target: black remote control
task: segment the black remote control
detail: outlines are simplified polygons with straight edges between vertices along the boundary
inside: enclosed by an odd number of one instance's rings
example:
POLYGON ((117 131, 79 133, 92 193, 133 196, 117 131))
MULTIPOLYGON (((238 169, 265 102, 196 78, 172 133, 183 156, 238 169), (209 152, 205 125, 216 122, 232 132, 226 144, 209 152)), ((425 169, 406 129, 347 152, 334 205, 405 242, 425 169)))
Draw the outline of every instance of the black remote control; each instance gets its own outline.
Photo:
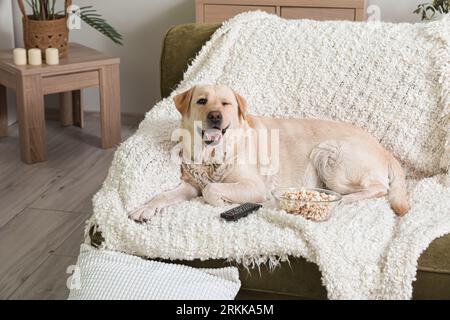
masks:
POLYGON ((246 203, 231 209, 225 212, 221 213, 221 218, 222 218, 228 221, 236 221, 247 216, 251 213, 261 208, 263 206, 259 204, 250 203, 246 203))

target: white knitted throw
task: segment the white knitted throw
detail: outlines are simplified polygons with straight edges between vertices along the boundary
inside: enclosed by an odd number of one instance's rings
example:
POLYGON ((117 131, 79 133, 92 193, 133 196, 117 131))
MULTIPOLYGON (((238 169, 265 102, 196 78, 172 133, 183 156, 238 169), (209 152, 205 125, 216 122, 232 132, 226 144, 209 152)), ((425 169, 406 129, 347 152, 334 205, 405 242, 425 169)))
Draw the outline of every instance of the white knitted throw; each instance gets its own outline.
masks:
POLYGON ((225 223, 218 214, 226 209, 207 206, 201 198, 170 207, 165 214, 155 216, 146 224, 139 224, 127 219, 127 212, 143 204, 157 194, 178 185, 181 165, 170 161, 171 133, 179 124, 180 117, 170 97, 162 100, 147 114, 138 131, 118 148, 106 181, 94 199, 94 213, 87 227, 96 226, 105 238, 102 247, 141 256, 185 260, 226 258, 252 268, 266 262, 273 267, 290 256, 303 257, 319 265, 330 299, 411 298, 418 258, 432 240, 450 232, 450 190, 439 183, 450 158, 445 148, 450 106, 450 19, 426 24, 404 24, 297 21, 290 21, 260 12, 240 14, 222 26, 205 46, 185 74, 184 79, 172 96, 200 83, 219 83, 231 86, 248 100, 250 114, 284 117, 309 117, 328 118, 356 123, 374 135, 403 162, 412 177, 438 176, 411 183, 412 210, 405 218, 396 218, 385 199, 374 199, 339 207, 328 222, 316 223, 275 210, 264 209, 236 223, 225 223))
POLYGON ((229 267, 214 269, 197 269, 182 265, 171 264, 154 261, 148 261, 141 258, 121 253, 104 250, 97 250, 83 243, 81 247, 75 271, 71 278, 69 300, 233 300, 239 291, 240 285, 239 274, 236 267, 229 267))

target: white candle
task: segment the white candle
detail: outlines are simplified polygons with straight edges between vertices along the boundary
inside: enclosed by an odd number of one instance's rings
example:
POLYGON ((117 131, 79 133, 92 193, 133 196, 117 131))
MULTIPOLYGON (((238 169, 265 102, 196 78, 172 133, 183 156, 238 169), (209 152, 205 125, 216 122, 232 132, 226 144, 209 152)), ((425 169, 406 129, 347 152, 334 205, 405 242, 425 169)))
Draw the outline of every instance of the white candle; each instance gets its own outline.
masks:
POLYGON ((47 48, 45 52, 45 59, 47 64, 50 65, 58 65, 59 63, 59 50, 56 48, 47 48))
POLYGON ((27 58, 26 49, 20 48, 15 48, 13 51, 13 56, 14 64, 17 65, 26 65, 27 63, 27 58))
POLYGON ((30 65, 32 65, 37 66, 42 64, 42 53, 40 49, 34 48, 28 50, 28 60, 30 65))

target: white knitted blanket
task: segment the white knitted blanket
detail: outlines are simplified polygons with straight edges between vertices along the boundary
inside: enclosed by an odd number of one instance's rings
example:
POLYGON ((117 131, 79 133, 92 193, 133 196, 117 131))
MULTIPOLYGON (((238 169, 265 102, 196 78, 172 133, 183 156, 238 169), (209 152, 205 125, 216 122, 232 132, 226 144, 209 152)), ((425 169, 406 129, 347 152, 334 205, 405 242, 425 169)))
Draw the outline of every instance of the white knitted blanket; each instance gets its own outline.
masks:
POLYGON ((231 86, 248 100, 250 114, 284 117, 311 117, 328 118, 356 123, 374 135, 404 163, 412 177, 438 176, 411 183, 412 209, 406 217, 400 219, 395 216, 385 199, 375 199, 339 207, 328 222, 316 223, 275 210, 264 209, 236 223, 226 223, 218 216, 225 208, 214 208, 204 203, 201 198, 170 207, 165 214, 155 216, 146 224, 138 224, 127 219, 127 212, 143 204, 160 192, 173 188, 179 183, 180 171, 179 164, 170 161, 171 133, 179 124, 180 117, 170 98, 162 100, 147 114, 138 131, 118 148, 106 181, 94 199, 94 213, 87 227, 96 226, 104 237, 103 248, 142 256, 184 260, 225 258, 253 267, 267 262, 273 267, 290 256, 303 257, 318 264, 330 299, 411 298, 418 258, 432 240, 450 232, 450 190, 440 183, 450 158, 446 143, 450 105, 450 19, 426 24, 403 24, 297 21, 289 21, 260 12, 241 14, 223 25, 203 48, 186 73, 182 82, 172 96, 200 83, 219 83, 231 86))
POLYGON ((214 269, 197 269, 186 266, 145 260, 141 258, 117 252, 95 249, 83 243, 81 247, 76 267, 70 281, 70 291, 69 300, 233 300, 239 291, 240 285, 239 274, 236 267, 230 267, 214 269))

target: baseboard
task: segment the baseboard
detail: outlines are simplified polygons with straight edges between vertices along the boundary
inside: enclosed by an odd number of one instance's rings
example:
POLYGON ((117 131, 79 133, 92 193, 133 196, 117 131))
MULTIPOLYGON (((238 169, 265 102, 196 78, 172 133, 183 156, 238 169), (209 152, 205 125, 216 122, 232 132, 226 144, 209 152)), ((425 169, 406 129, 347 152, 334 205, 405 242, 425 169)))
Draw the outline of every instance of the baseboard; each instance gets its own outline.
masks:
MULTIPOLYGON (((130 113, 126 112, 121 112, 122 121, 123 120, 132 120, 136 121, 145 119, 145 114, 130 113)), ((46 120, 57 121, 59 120, 59 109, 50 108, 45 110, 45 116, 46 120)), ((89 117, 100 117, 100 112, 98 111, 84 111, 85 115, 89 117)))
MULTIPOLYGON (((145 114, 122 112, 121 111, 122 123, 126 123, 131 121, 136 124, 136 121, 141 121, 145 118, 145 114)), ((49 108, 45 110, 45 118, 46 120, 55 121, 59 121, 59 109, 49 108)), ((100 117, 100 112, 98 111, 84 111, 85 115, 89 117, 100 117)), ((17 121, 18 120, 16 120, 9 123, 8 126, 16 125, 17 121)))

